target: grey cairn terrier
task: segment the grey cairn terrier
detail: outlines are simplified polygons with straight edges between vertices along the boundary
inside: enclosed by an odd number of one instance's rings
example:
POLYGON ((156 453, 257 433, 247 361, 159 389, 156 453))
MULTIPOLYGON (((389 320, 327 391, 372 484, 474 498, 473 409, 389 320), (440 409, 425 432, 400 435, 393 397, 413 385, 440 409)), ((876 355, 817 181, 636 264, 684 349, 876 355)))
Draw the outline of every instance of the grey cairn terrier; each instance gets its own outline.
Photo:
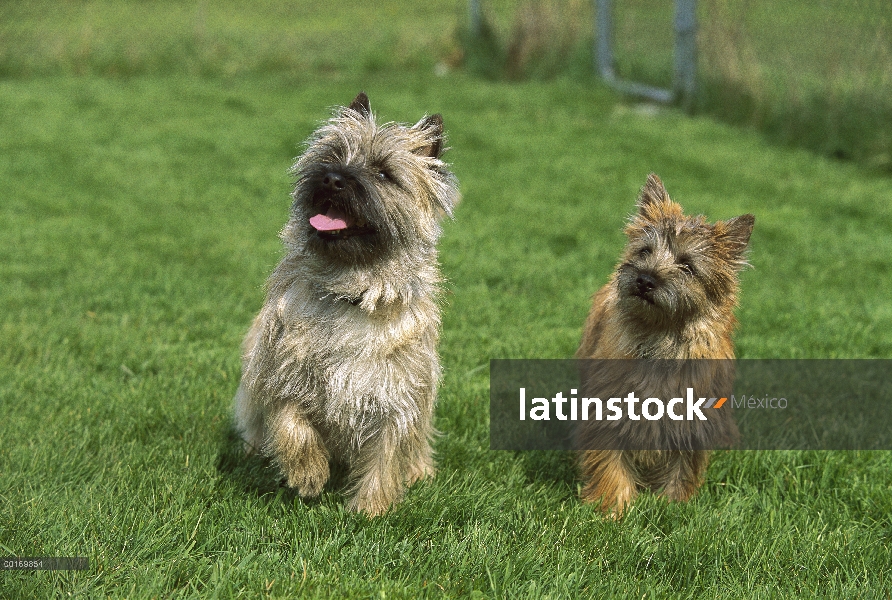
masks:
POLYGON ((452 215, 459 198, 456 179, 441 158, 444 148, 442 117, 436 113, 411 126, 393 123, 378 125, 366 95, 361 92, 348 107, 339 108, 308 140, 307 148, 292 167, 296 180, 290 219, 280 234, 287 252, 268 279, 266 301, 244 340, 242 380, 235 397, 235 424, 248 453, 259 452, 272 458, 290 486, 306 499, 319 495, 330 476, 330 460, 347 467, 350 497, 347 508, 373 516, 382 514, 401 498, 407 485, 436 473, 430 440, 435 433, 432 418, 441 371, 437 350, 440 325, 439 295, 441 282, 436 245, 441 234, 440 219, 452 215))

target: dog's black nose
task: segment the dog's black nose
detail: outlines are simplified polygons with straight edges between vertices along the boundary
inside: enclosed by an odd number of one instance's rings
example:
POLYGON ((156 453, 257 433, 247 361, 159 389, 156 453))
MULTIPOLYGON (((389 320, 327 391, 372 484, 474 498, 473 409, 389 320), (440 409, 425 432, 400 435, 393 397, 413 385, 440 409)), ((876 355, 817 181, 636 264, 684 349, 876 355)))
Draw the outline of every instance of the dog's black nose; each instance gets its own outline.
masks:
POLYGON ((636 279, 636 286, 639 293, 643 295, 650 294, 657 285, 656 280, 651 276, 642 272, 636 279))
POLYGON ((342 191, 346 186, 346 182, 343 176, 333 172, 328 172, 322 180, 323 187, 332 191, 342 191))

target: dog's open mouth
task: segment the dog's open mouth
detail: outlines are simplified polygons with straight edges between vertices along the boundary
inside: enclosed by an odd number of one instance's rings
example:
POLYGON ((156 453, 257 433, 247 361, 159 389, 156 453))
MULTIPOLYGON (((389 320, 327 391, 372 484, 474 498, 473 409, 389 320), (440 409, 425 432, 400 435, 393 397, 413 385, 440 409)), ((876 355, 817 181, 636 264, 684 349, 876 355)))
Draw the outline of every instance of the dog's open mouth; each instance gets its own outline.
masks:
POLYGON ((325 202, 320 208, 320 212, 310 218, 309 223, 316 231, 318 236, 323 239, 330 240, 344 239, 355 236, 372 234, 376 231, 363 218, 356 218, 341 210, 329 202, 325 202))

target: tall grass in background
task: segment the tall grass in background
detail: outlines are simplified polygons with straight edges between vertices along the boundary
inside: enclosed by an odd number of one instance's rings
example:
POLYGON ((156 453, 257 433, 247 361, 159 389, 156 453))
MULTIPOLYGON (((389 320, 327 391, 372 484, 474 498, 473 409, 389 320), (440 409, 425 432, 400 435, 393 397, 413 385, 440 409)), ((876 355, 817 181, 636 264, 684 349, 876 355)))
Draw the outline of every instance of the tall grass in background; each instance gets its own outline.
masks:
POLYGON ((106 0, 83 0, 75 2, 50 2, 46 0, 30 0, 26 2, 0 2, 0 78, 58 74, 98 75, 108 77, 179 74, 198 76, 238 76, 248 74, 281 73, 294 76, 351 72, 372 72, 388 68, 431 69, 437 56, 450 56, 456 44, 454 31, 461 0, 415 3, 379 2, 374 10, 357 10, 318 0, 283 1, 261 0, 249 3, 163 0, 142 2, 106 0), (401 26, 408 22, 417 23, 417 27, 401 26))
POLYGON ((699 109, 731 122, 755 127, 781 143, 800 145, 833 158, 857 160, 871 167, 892 172, 892 4, 884 0, 868 0, 771 3, 767 0, 701 0, 699 109))
MULTIPOLYGON (((298 78, 312 73, 375 72, 384 69, 464 69, 488 79, 510 80, 568 78, 593 81, 593 3, 588 0, 481 0, 485 22, 479 38, 468 34, 467 0, 414 3, 385 2, 368 11, 339 9, 319 0, 292 2, 257 1, 247 9, 235 3, 179 2, 119 2, 108 0, 61 1, 0 2, 0 78, 53 74, 74 74, 119 77, 177 72, 198 76, 237 76, 249 73, 281 73, 298 78), (391 27, 394 21, 415 24, 410 27, 391 27)), ((735 124, 760 130, 777 143, 804 147, 833 158, 852 159, 877 170, 892 172, 892 3, 885 0, 853 0, 843 3, 830 0, 699 0, 699 94, 695 110, 735 124)), ((614 15, 617 70, 625 78, 670 87, 672 74, 673 0, 615 0, 614 15)))
MULTIPOLYGON (((874 169, 892 172, 892 3, 882 0, 772 2, 768 0, 700 0, 699 5, 699 87, 696 110, 729 122, 759 130, 778 143, 800 146, 833 158, 855 160, 874 169)), ((546 79, 558 76, 593 77, 593 19, 591 3, 569 0, 484 2, 483 39, 462 38, 468 69, 488 77, 514 80, 530 78, 546 79)), ((622 77, 671 88, 674 8, 672 1, 618 0, 614 3, 615 53, 618 71, 622 77)))
POLYGON ((473 73, 492 79, 506 79, 510 80, 537 79, 546 80, 561 76, 591 78, 592 3, 581 0, 568 0, 548 1, 524 0, 520 2, 484 2, 480 35, 475 38, 467 28, 460 29, 460 38, 465 51, 463 57, 465 66, 473 73))

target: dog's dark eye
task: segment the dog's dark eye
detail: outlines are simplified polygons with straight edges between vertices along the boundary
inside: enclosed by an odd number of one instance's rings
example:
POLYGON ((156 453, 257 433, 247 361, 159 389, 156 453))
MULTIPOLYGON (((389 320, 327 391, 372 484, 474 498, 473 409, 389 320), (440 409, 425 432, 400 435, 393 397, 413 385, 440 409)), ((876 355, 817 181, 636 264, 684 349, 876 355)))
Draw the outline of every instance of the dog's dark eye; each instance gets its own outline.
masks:
POLYGON ((688 275, 692 276, 696 273, 694 267, 690 261, 686 259, 680 261, 679 267, 682 271, 688 275))
POLYGON ((391 178, 388 172, 387 171, 382 169, 377 172, 376 176, 378 180, 383 182, 385 181, 389 181, 391 178))
POLYGON ((638 255, 643 258, 645 258, 651 255, 652 251, 650 247, 645 247, 640 250, 639 249, 638 255))

